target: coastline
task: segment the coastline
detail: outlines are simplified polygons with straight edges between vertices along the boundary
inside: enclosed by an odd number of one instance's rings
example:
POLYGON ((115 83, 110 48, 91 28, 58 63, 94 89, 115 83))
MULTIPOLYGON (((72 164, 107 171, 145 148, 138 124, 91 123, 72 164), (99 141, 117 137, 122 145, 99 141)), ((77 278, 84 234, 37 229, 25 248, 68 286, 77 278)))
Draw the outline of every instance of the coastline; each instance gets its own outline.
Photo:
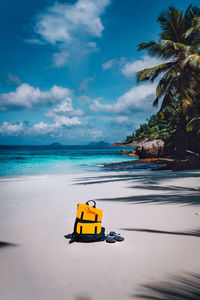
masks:
POLYGON ((139 299, 136 295, 145 283, 155 283, 165 279, 171 275, 178 275, 193 272, 200 273, 198 262, 200 247, 199 235, 200 191, 199 179, 200 171, 187 171, 175 173, 169 171, 153 172, 149 171, 131 172, 84 172, 79 174, 51 175, 41 178, 26 178, 26 180, 0 182, 2 196, 0 213, 1 227, 0 241, 15 245, 0 248, 1 285, 0 290, 1 298, 5 300, 13 299, 61 299, 85 299, 89 300, 112 299, 130 299, 131 294, 133 299, 139 299), (104 242, 88 244, 76 243, 69 245, 64 235, 72 232, 76 211, 76 204, 92 199, 97 201, 97 207, 102 208, 104 213, 103 222, 107 233, 112 230, 119 232, 126 238, 123 243, 108 244, 104 242))

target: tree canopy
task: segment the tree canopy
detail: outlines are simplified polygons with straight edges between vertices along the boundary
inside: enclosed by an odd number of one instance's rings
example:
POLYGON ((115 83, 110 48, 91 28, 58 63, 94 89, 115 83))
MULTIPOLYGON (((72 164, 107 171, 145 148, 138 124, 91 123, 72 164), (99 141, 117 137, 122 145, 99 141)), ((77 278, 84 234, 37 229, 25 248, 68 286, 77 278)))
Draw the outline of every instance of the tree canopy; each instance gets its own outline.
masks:
POLYGON ((200 135, 200 44, 200 9, 195 6, 191 5, 183 12, 171 6, 165 11, 161 13, 157 20, 160 25, 161 30, 158 41, 143 42, 138 45, 138 50, 146 50, 150 56, 158 58, 163 62, 151 68, 144 69, 138 72, 137 77, 138 82, 148 81, 157 82, 156 95, 153 105, 157 105, 161 101, 160 109, 157 115, 150 118, 147 124, 141 125, 134 135, 136 137, 147 131, 147 127, 155 133, 149 135, 162 137, 162 127, 163 125, 168 133, 164 138, 167 138, 176 132, 194 132, 200 135), (152 122, 157 122, 157 126, 152 126, 152 122))

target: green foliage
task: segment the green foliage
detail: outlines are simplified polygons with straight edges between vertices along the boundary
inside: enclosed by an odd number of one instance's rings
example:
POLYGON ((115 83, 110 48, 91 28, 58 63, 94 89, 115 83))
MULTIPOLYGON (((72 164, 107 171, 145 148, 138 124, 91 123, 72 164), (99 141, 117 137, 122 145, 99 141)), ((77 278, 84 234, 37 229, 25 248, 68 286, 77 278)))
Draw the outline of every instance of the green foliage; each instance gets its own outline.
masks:
POLYGON ((179 127, 180 123, 180 112, 179 114, 180 109, 178 107, 178 103, 175 103, 174 106, 166 108, 165 110, 165 114, 161 113, 157 114, 151 116, 147 123, 142 124, 131 136, 127 136, 126 141, 126 143, 130 143, 134 140, 138 140, 148 138, 153 140, 154 139, 161 139, 165 141, 169 140, 172 135, 176 132, 179 127))
POLYGON ((152 116, 147 123, 141 125, 132 136, 127 137, 128 140, 146 138, 160 138, 165 140, 182 133, 184 137, 192 132, 198 134, 200 133, 200 67, 200 8, 191 5, 183 12, 173 7, 169 7, 167 11, 163 12, 157 19, 161 28, 158 41, 143 42, 138 45, 138 50, 146 50, 152 56, 163 60, 163 63, 153 67, 139 71, 137 75, 138 82, 147 81, 154 81, 158 79, 156 91, 156 97, 152 105, 156 106, 161 100, 161 105, 158 114, 152 116))

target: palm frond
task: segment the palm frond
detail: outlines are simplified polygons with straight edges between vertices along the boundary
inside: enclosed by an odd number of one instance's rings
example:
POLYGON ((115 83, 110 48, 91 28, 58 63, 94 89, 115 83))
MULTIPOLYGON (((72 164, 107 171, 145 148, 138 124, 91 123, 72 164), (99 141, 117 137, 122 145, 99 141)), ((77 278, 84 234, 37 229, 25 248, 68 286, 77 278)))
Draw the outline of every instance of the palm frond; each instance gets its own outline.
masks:
POLYGON ((188 132, 194 131, 199 132, 200 130, 200 116, 198 117, 196 117, 191 120, 190 121, 187 125, 186 128, 188 132))
POLYGON ((173 50, 177 51, 178 52, 182 51, 183 53, 186 50, 187 46, 185 44, 172 41, 173 40, 162 40, 161 42, 163 46, 163 48, 169 51, 170 49, 173 50))
POLYGON ((184 32, 184 37, 186 37, 186 38, 190 36, 190 35, 196 31, 198 31, 200 28, 200 17, 199 15, 195 17, 194 17, 192 21, 192 25, 191 23, 192 26, 186 30, 185 34, 184 32))
POLYGON ((183 99, 182 98, 181 103, 182 110, 185 114, 187 112, 188 108, 189 108, 193 105, 193 101, 192 98, 188 97, 187 97, 183 99))
POLYGON ((184 65, 188 64, 191 68, 196 69, 200 69, 200 55, 196 54, 190 54, 192 55, 188 55, 183 62, 183 66, 184 65))
POLYGON ((137 75, 137 80, 138 82, 145 81, 149 80, 153 82, 158 76, 164 72, 168 71, 170 69, 174 66, 175 62, 166 62, 168 63, 161 64, 154 67, 145 69, 138 72, 137 75))
POLYGON ((171 106, 172 101, 173 103, 173 98, 171 93, 169 90, 165 95, 162 101, 161 107, 159 112, 163 112, 166 108, 166 107, 171 106))
POLYGON ((151 56, 162 59, 163 60, 167 60, 174 57, 176 53, 170 51, 166 51, 169 50, 160 43, 154 42, 155 41, 151 41, 147 43, 140 43, 138 46, 138 50, 146 50, 150 56, 151 56))
POLYGON ((160 24, 161 28, 162 32, 161 30, 160 36, 162 40, 171 40, 175 42, 181 42, 182 40, 183 29, 182 26, 183 16, 182 11, 178 10, 173 7, 169 7, 168 10, 161 13, 157 20, 160 24))
POLYGON ((185 129, 187 119, 191 119, 191 116, 196 116, 196 111, 200 111, 200 26, 200 9, 191 4, 184 13, 180 10, 170 7, 158 17, 158 21, 161 27, 160 39, 158 42, 152 41, 145 43, 140 43, 138 46, 138 50, 146 50, 151 56, 165 60, 162 64, 142 70, 136 74, 138 82, 145 81, 153 81, 157 78, 160 79, 156 89, 156 97, 153 103, 156 107, 161 99, 162 101, 160 111, 170 116, 169 108, 176 106, 175 111, 178 115, 184 116, 184 118, 180 117, 182 122, 185 122, 184 127, 185 129))
POLYGON ((171 94, 173 92, 173 88, 172 85, 174 81, 175 79, 176 81, 177 71, 177 66, 175 65, 169 69, 164 75, 159 82, 156 89, 156 98, 153 103, 153 106, 157 106, 160 99, 163 95, 169 92, 170 89, 171 94))

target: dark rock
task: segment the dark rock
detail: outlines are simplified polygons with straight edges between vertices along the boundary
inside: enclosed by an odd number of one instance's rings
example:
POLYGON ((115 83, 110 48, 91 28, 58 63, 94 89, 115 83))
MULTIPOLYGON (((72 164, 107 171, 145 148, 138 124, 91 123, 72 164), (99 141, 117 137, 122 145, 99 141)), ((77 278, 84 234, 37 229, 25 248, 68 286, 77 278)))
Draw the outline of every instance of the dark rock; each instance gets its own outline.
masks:
POLYGON ((120 151, 122 154, 127 154, 131 156, 136 156, 136 150, 132 150, 128 151, 123 149, 120 151))
POLYGON ((164 140, 163 142, 160 138, 159 140, 154 140, 145 142, 141 142, 136 148, 136 153, 139 157, 140 158, 151 158, 162 157, 164 153, 164 140))
POLYGON ((128 154, 129 152, 126 150, 122 149, 120 152, 124 154, 128 154))
POLYGON ((192 169, 200 169, 200 157, 191 157, 190 159, 182 160, 178 161, 175 165, 173 169, 173 171, 189 170, 192 169))
POLYGON ((132 150, 127 153, 132 156, 136 156, 136 150, 132 150))
POLYGON ((173 159, 163 158, 149 158, 147 159, 141 159, 137 160, 127 161, 116 163, 105 164, 104 167, 108 169, 129 170, 127 169, 149 169, 154 170, 161 169, 167 165, 170 164, 174 165, 175 161, 173 159))

